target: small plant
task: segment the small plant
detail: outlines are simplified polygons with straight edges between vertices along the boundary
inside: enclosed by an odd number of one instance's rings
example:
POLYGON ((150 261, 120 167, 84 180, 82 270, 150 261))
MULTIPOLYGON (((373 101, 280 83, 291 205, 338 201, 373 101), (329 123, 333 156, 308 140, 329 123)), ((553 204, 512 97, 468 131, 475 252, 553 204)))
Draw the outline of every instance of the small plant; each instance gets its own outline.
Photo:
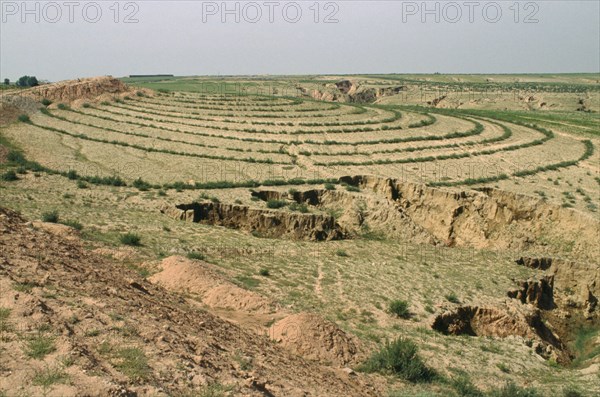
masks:
POLYGON ((133 182, 133 186, 137 188, 138 190, 143 191, 148 191, 151 187, 151 185, 147 182, 143 180, 140 177, 133 182))
POLYGON ((408 302, 403 300, 393 300, 389 305, 388 309, 391 314, 401 318, 405 319, 410 317, 409 306, 408 302))
POLYGON ((41 371, 36 372, 32 380, 33 385, 40 386, 44 388, 48 388, 55 384, 64 383, 69 379, 68 374, 59 368, 47 368, 41 371))
POLYGON ((147 358, 142 350, 138 348, 124 348, 117 351, 116 355, 119 361, 115 366, 117 369, 130 378, 136 380, 145 380, 150 374, 150 369, 147 358))
POLYGON ((457 377, 452 378, 450 383, 454 390, 462 397, 484 397, 484 393, 482 392, 474 385, 466 374, 462 374, 457 377))
POLYGON ((54 210, 52 211, 43 213, 41 218, 43 222, 52 223, 58 223, 59 219, 59 215, 58 211, 54 210))
POLYGON ((326 183, 324 187, 325 189, 326 190, 334 190, 336 189, 335 185, 334 185, 331 183, 327 183, 327 185, 326 183))
POLYGON ((83 182, 85 181, 79 180, 77 183, 77 188, 82 189, 87 189, 88 187, 87 183, 83 182))
POLYGON ((41 100, 42 105, 43 105, 47 107, 48 106, 53 103, 52 102, 52 101, 46 98, 45 98, 41 100))
POLYGON ((461 302, 460 301, 456 294, 452 292, 446 295, 445 296, 446 300, 452 303, 453 303, 457 304, 461 302))
POLYGON ((287 204, 287 202, 282 200, 278 200, 272 199, 267 201, 267 207, 273 209, 277 209, 285 207, 287 204))
POLYGON ((11 311, 11 309, 2 307, 0 307, 0 335, 4 336, 4 333, 9 332, 12 328, 12 326, 8 319, 10 315, 11 311))
POLYGON ((26 114, 22 114, 18 116, 18 120, 21 122, 25 123, 29 123, 31 122, 30 117, 26 114))
POLYGON ((140 246, 141 244, 141 238, 139 235, 132 233, 127 233, 120 236, 120 242, 125 245, 132 246, 140 246))
POLYGON ((336 252, 336 255, 342 257, 347 257, 349 256, 346 251, 342 249, 338 249, 336 252))
POLYGON ((264 277, 268 277, 270 276, 270 272, 269 269, 265 268, 261 268, 259 271, 259 275, 264 277))
POLYGON ((360 192, 360 188, 356 186, 348 185, 347 184, 346 189, 349 192, 360 192))
POLYGON ((382 349, 376 352, 363 364, 362 369, 366 372, 378 372, 392 374, 411 382, 429 382, 434 378, 435 374, 430 368, 429 369, 418 354, 418 347, 411 341, 403 338, 399 338, 391 342, 386 342, 382 349))
POLYGON ((57 108, 60 110, 68 110, 69 108, 69 106, 63 103, 61 103, 57 105, 57 108))
POLYGON ((30 357, 36 359, 42 359, 47 355, 55 351, 56 349, 53 338, 45 335, 40 334, 32 338, 27 341, 26 346, 25 353, 30 357))
POLYGON ((502 363, 497 363, 496 367, 502 371, 502 372, 506 373, 510 373, 510 369, 506 364, 502 363))
POLYGON ((83 103, 82 106, 84 108, 90 108, 91 106, 90 104, 86 102, 87 103, 83 103))
POLYGON ((14 181, 19 180, 19 178, 14 170, 10 170, 2 174, 2 180, 5 181, 14 181))
POLYGON ((541 393, 540 395, 535 388, 523 388, 518 386, 511 382, 509 382, 500 388, 494 389, 488 392, 489 397, 541 397, 541 393))
POLYGON ((194 251, 190 251, 192 252, 188 252, 187 256, 189 259, 196 260, 203 260, 205 259, 205 255, 202 253, 194 251))
POLYGON ((59 222, 62 224, 73 228, 76 230, 80 231, 83 229, 83 225, 80 222, 72 220, 66 220, 59 222))

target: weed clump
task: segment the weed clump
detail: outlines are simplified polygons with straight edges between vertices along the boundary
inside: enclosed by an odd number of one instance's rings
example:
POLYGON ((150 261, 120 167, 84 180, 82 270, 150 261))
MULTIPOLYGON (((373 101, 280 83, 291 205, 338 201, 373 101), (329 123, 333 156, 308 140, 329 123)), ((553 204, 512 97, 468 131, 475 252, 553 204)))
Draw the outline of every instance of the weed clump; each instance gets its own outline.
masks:
POLYGON ((401 318, 405 319, 410 317, 409 306, 408 302, 403 300, 393 300, 389 305, 388 309, 391 314, 401 318))
POLYGON ((139 235, 132 233, 127 233, 120 236, 120 241, 123 245, 134 246, 140 246, 141 244, 141 238, 139 235))
POLYGON ((427 366, 418 354, 418 348, 414 342, 403 338, 399 338, 391 342, 386 342, 382 349, 376 352, 363 364, 362 369, 366 372, 377 372, 395 375, 403 379, 413 383, 422 382, 430 382, 435 376, 435 372, 427 366))

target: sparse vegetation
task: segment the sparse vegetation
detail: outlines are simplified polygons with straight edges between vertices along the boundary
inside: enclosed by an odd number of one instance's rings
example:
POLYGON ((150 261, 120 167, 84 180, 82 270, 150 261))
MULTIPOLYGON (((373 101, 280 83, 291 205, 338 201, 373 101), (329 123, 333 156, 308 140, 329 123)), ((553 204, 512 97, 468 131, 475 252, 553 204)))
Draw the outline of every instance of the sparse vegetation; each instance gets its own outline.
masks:
POLYGON ((44 212, 41 217, 41 218, 43 222, 54 223, 58 223, 59 221, 59 214, 57 210, 53 210, 48 212, 44 212))
POLYGON ((121 244, 131 246, 140 246, 141 244, 141 237, 138 235, 134 233, 127 233, 120 236, 120 240, 121 244))
POLYGON ((31 337, 26 341, 25 350, 26 355, 34 359, 43 359, 47 355, 55 351, 56 350, 54 338, 40 333, 40 334, 31 337))
POLYGON ((379 351, 375 352, 363 366, 361 369, 367 372, 378 372, 392 374, 411 382, 429 382, 435 377, 435 373, 429 368, 425 364, 418 354, 418 348, 412 341, 400 338, 390 342, 386 342, 384 346, 379 351))
POLYGON ((400 318, 404 318, 405 319, 410 317, 409 305, 407 301, 401 300, 394 300, 389 303, 389 305, 388 309, 391 314, 396 316, 400 318))

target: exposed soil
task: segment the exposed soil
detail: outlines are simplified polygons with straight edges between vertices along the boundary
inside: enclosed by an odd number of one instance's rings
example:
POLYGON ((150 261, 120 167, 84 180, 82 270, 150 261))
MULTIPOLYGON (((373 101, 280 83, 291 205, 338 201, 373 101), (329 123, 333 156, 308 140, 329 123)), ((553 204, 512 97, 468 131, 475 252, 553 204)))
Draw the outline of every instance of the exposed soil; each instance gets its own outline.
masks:
POLYGON ((315 214, 294 213, 253 208, 246 206, 207 202, 184 204, 173 207, 167 205, 160 210, 173 218, 193 222, 221 226, 253 232, 265 237, 287 237, 295 239, 319 241, 326 240, 338 240, 344 238, 345 234, 332 216, 315 214))
POLYGON ((138 395, 162 396, 201 390, 206 384, 217 383, 230 386, 232 395, 267 396, 353 396, 380 395, 383 391, 375 386, 363 375, 349 376, 345 373, 295 356, 272 344, 267 338, 245 330, 206 311, 196 309, 182 298, 144 280, 118 263, 86 250, 79 238, 64 239, 64 230, 51 227, 34 227, 12 211, 1 209, 0 214, 0 305, 10 313, 3 325, 3 353, 0 357, 0 369, 2 373, 2 390, 33 395, 75 396, 138 395), (27 355, 27 343, 39 335, 50 338, 53 347, 44 358, 36 359, 27 355), (32 379, 50 369, 59 371, 61 378, 50 387, 37 386, 32 379), (251 368, 241 367, 236 357, 240 354, 252 357, 251 368), (134 363, 127 361, 125 353, 140 355, 134 363), (60 363, 68 359, 68 367, 60 363))

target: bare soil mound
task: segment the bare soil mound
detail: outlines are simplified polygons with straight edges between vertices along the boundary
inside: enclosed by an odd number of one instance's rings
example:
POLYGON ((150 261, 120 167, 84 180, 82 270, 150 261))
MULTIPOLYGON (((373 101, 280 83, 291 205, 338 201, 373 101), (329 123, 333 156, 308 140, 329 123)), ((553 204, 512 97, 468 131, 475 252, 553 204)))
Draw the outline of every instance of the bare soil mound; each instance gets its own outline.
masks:
POLYGON ((32 98, 38 101, 45 99, 55 102, 71 103, 76 100, 80 100, 85 99, 90 100, 105 94, 115 95, 131 91, 131 88, 119 80, 115 78, 107 76, 100 77, 86 78, 74 80, 68 80, 55 83, 42 85, 21 91, 18 95, 32 98))
POLYGON ((274 324, 270 330, 270 337, 291 351, 305 358, 342 366, 351 363, 357 362, 365 358, 363 349, 357 340, 339 328, 336 324, 326 320, 316 314, 306 313, 300 313, 288 316, 274 324))
POLYGON ((211 307, 252 312, 271 313, 276 309, 276 305, 258 294, 241 288, 225 279, 213 266, 205 262, 197 260, 192 260, 179 256, 172 256, 161 261, 162 271, 149 278, 151 282, 158 284, 169 290, 195 295, 201 298, 202 302, 211 307))
POLYGON ((385 385, 374 384, 371 377, 359 373, 351 378, 342 376, 339 371, 305 360, 277 347, 266 338, 223 320, 209 312, 197 309, 178 296, 146 281, 124 265, 86 250, 82 241, 66 239, 57 234, 33 227, 16 213, 0 208, 0 305, 2 309, 2 341, 3 351, 0 355, 0 395, 125 396, 209 395, 208 385, 225 385, 232 391, 224 395, 257 396, 381 396, 385 385), (235 358, 239 351, 252 359, 252 370, 240 369, 235 358), (41 386, 40 379, 52 378, 52 385, 41 386))

